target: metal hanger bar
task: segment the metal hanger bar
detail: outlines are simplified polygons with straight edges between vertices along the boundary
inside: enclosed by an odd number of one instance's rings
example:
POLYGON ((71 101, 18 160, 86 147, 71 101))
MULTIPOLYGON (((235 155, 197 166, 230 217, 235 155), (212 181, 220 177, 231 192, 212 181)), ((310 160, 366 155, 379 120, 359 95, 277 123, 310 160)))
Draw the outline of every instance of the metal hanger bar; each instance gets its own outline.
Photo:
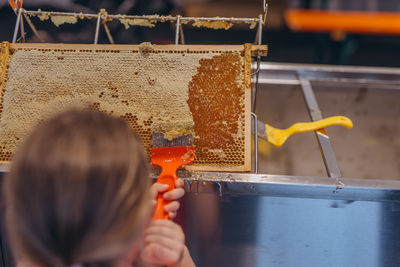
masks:
MULTIPOLYGON (((232 18, 226 17, 180 17, 180 21, 214 21, 244 23, 250 23, 262 21, 262 16, 255 18, 238 18, 230 17, 232 18)), ((112 15, 108 14, 107 17, 113 19, 140 19, 162 21, 176 21, 178 18, 178 16, 170 16, 148 15, 112 15)), ((23 10, 23 13, 30 15, 43 15, 45 14, 51 16, 75 16, 85 18, 96 18, 100 15, 98 14, 80 13, 68 12, 44 11, 35 11, 23 10)))
POLYGON ((28 15, 41 15, 60 16, 73 16, 89 18, 97 18, 98 16, 98 14, 79 13, 69 12, 48 11, 37 11, 23 10, 23 14, 24 13, 28 15))
POLYGON ((241 22, 245 23, 258 22, 259 20, 259 18, 236 18, 230 17, 232 18, 224 17, 181 17, 181 20, 186 21, 216 21, 235 22, 241 22))
POLYGON ((257 35, 258 37, 257 44, 260 45, 262 44, 262 38, 263 24, 262 15, 259 16, 258 27, 258 31, 257 35))

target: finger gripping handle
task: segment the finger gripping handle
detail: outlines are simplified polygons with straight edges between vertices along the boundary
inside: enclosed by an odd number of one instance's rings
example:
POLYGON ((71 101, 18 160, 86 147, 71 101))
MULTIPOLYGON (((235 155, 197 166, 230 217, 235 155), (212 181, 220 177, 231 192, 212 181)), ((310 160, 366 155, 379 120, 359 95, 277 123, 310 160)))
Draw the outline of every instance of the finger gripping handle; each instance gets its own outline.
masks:
POLYGON ((164 199, 162 194, 160 193, 159 193, 157 198, 157 202, 156 209, 153 215, 153 220, 168 220, 169 218, 169 216, 167 212, 165 212, 165 206, 169 204, 171 202, 164 199))
POLYGON ((175 182, 177 178, 176 174, 169 174, 161 173, 157 180, 157 183, 166 184, 169 186, 168 190, 164 192, 158 194, 157 199, 156 209, 153 215, 153 220, 166 220, 170 219, 168 214, 165 210, 165 206, 172 202, 169 200, 165 200, 163 196, 164 193, 170 191, 175 188, 175 182))

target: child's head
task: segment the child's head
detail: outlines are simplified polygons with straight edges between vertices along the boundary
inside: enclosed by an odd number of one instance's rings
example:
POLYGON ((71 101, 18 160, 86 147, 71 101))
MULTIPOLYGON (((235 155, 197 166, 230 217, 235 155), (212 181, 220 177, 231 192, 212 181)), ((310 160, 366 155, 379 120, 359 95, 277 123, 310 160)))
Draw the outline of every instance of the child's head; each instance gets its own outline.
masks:
POLYGON ((6 204, 6 225, 16 257, 44 266, 68 266, 74 264, 80 264, 90 266, 106 266, 114 263, 140 235, 149 211, 149 200, 148 191, 149 181, 146 157, 140 141, 124 121, 98 112, 73 110, 66 112, 40 124, 22 143, 12 161, 11 170, 4 183, 4 192, 6 204))

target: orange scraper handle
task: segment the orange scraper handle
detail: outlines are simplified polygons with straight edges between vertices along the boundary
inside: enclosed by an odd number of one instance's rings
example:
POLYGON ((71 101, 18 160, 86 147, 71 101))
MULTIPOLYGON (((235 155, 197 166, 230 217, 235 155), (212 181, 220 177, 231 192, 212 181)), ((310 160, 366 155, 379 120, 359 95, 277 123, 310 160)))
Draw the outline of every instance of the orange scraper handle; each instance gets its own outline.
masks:
POLYGON ((295 31, 326 32, 362 33, 363 34, 400 34, 400 29, 399 25, 400 15, 398 12, 380 12, 358 11, 343 11, 321 10, 288 9, 285 13, 285 18, 286 22, 291 29, 295 31))
MULTIPOLYGON (((171 147, 151 148, 151 160, 152 164, 160 166, 162 168, 161 173, 157 179, 157 183, 166 184, 170 187, 166 190, 169 191, 175 188, 175 183, 178 177, 176 173, 177 169, 183 165, 193 162, 194 158, 194 146, 184 146, 180 147, 171 147)), ((165 206, 172 202, 167 200, 162 197, 165 192, 158 194, 157 199, 157 203, 155 212, 153 216, 153 220, 158 220, 160 219, 165 220, 169 219, 168 213, 165 210, 165 206)))
MULTIPOLYGON (((165 192, 161 193, 159 193, 157 197, 157 202, 155 211, 153 215, 153 220, 167 220, 169 219, 169 215, 165 210, 165 206, 172 202, 168 200, 164 200, 163 195, 165 192)), ((169 191, 175 188, 175 181, 177 180, 177 176, 176 173, 170 173, 168 174, 164 172, 158 177, 157 182, 163 184, 167 184, 169 187, 167 191, 169 191)))

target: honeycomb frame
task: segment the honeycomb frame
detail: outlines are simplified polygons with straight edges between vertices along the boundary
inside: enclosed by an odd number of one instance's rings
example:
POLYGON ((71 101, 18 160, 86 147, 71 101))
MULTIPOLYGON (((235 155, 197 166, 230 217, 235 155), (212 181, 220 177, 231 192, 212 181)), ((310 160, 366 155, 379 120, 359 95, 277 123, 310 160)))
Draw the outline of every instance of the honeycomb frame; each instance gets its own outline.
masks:
POLYGON ((9 44, 5 42, 1 45, 0 58, 0 162, 7 162, 11 160, 13 150, 29 129, 43 119, 68 107, 67 102, 75 101, 74 95, 87 94, 84 105, 123 118, 139 134, 147 151, 151 146, 151 125, 163 120, 171 123, 187 120, 193 120, 196 151, 196 161, 186 169, 198 171, 221 171, 244 172, 251 170, 251 106, 251 55, 265 54, 267 46, 239 45, 210 46, 196 45, 95 45, 73 44, 9 44), (60 110, 50 109, 35 117, 30 114, 35 112, 35 100, 42 99, 44 106, 60 92, 65 95, 54 105, 60 110), (7 127, 12 128, 13 118, 25 118, 25 132, 11 131, 7 132, 7 127), (144 63, 161 60, 168 70, 158 70, 144 63), (134 76, 139 76, 144 85, 139 89, 130 84, 134 76), (4 145, 2 135, 12 138, 13 147, 9 148, 4 145), (132 71, 131 62, 140 62, 141 71, 132 71), (35 66, 44 73, 30 73, 28 66, 35 66), (59 90, 49 91, 50 84, 63 87, 65 91, 59 90), (99 75, 86 83, 86 77, 78 71, 88 75, 99 75), (117 74, 128 72, 125 83, 118 83, 123 77, 117 74), (118 69, 110 70, 112 63, 118 60, 118 69), (161 72, 172 80, 163 80, 157 71, 161 72), (148 93, 155 94, 153 99, 140 96, 148 93), (14 113, 14 117, 8 115, 15 109, 23 110, 14 113), (145 103, 132 103, 137 99, 145 103), (104 58, 104 65, 97 61, 104 58), (54 68, 59 72, 51 72, 54 68), (138 90, 141 95, 135 95, 138 90))

